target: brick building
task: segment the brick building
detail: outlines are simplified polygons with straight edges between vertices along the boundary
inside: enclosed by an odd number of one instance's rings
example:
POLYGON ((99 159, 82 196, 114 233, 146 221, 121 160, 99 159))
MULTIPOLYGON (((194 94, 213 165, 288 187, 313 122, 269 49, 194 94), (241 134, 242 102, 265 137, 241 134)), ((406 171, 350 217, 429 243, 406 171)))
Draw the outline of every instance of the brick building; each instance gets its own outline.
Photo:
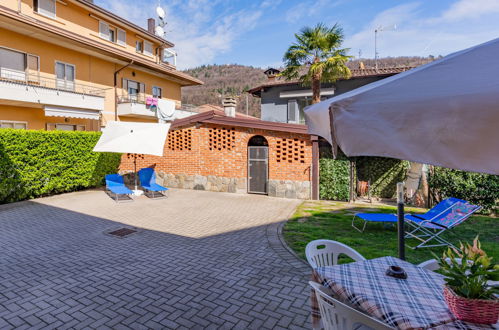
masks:
MULTIPOLYGON (((137 160, 137 168, 154 167, 158 175, 159 183, 169 187, 239 193, 259 193, 271 196, 304 199, 311 199, 312 185, 312 141, 305 125, 270 122, 249 116, 238 114, 226 107, 224 111, 212 110, 174 121, 165 144, 164 156, 160 157, 145 155, 143 159, 137 160)), ((125 172, 133 170, 133 160, 124 155, 120 171, 125 172)))

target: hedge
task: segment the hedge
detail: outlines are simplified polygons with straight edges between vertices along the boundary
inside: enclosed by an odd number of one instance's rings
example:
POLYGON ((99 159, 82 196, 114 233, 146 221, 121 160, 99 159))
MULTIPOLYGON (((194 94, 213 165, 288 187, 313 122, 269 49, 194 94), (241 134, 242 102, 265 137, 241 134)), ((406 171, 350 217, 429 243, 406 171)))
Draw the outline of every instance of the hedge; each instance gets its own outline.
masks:
POLYGON ((7 203, 47 195, 73 191, 102 185, 105 173, 116 173, 122 155, 110 153, 96 153, 91 151, 100 137, 100 132, 33 131, 28 130, 0 129, 0 203, 7 203))
POLYGON ((370 181, 371 187, 370 195, 372 196, 384 198, 393 198, 396 193, 396 183, 406 180, 407 173, 410 168, 410 162, 391 158, 377 157, 355 157, 358 181, 370 181))
POLYGON ((499 199, 499 176, 455 170, 446 168, 434 167, 430 173, 428 182, 433 196, 437 202, 448 197, 454 197, 466 200, 472 203, 482 206, 484 211, 488 213, 497 213, 498 209, 497 206, 499 199))

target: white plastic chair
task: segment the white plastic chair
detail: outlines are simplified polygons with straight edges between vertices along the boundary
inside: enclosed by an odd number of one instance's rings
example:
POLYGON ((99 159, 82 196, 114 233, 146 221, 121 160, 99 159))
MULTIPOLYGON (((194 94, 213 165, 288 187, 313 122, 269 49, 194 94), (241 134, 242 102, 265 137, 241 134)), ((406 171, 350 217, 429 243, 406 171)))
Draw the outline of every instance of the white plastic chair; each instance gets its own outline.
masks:
POLYGON ((321 284, 310 281, 309 284, 314 289, 318 302, 322 324, 325 330, 340 330, 369 329, 377 330, 394 329, 387 324, 381 321, 371 317, 335 299, 327 294, 321 284))
MULTIPOLYGON (((440 267, 437 260, 435 259, 430 259, 428 260, 423 262, 419 264, 418 265, 418 266, 427 270, 434 271, 438 270, 440 267)), ((455 258, 459 265, 462 261, 461 258, 455 258)), ((450 265, 450 259, 448 258, 446 260, 450 265)), ((472 262, 470 261, 469 261, 470 263, 472 262)))
POLYGON ((337 264, 339 255, 343 254, 351 258, 356 261, 366 260, 363 256, 353 249, 346 245, 342 243, 336 241, 321 239, 319 240, 315 240, 308 243, 305 250, 306 257, 308 262, 312 268, 322 267, 327 266, 332 266, 337 264))

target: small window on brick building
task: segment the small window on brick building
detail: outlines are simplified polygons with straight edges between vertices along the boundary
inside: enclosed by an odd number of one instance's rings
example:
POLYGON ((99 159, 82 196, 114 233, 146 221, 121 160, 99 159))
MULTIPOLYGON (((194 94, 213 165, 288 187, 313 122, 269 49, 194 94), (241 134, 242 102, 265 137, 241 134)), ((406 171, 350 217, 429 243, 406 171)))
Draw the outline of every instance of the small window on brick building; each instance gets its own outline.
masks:
POLYGON ((233 150, 235 147, 235 128, 210 128, 208 134, 209 150, 233 150))
POLYGON ((182 130, 178 130, 170 131, 168 135, 168 148, 173 151, 182 151, 186 150, 188 151, 192 150, 192 129, 184 129, 182 130))
POLYGON ((301 140, 297 138, 291 139, 282 138, 276 141, 276 161, 280 163, 282 162, 293 163, 305 163, 305 141, 301 140))

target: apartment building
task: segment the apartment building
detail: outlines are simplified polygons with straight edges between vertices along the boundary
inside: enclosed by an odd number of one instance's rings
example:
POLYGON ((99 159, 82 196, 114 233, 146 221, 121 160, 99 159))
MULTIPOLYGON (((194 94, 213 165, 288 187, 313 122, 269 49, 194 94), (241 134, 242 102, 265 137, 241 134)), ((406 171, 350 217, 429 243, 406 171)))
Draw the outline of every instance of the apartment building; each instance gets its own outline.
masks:
POLYGON ((181 106, 181 86, 200 85, 201 81, 177 70, 164 55, 174 44, 154 34, 154 22, 150 20, 146 30, 86 0, 0 0, 0 127, 4 128, 60 130, 99 130, 110 120, 152 122, 158 122, 158 107, 171 113, 181 106))

